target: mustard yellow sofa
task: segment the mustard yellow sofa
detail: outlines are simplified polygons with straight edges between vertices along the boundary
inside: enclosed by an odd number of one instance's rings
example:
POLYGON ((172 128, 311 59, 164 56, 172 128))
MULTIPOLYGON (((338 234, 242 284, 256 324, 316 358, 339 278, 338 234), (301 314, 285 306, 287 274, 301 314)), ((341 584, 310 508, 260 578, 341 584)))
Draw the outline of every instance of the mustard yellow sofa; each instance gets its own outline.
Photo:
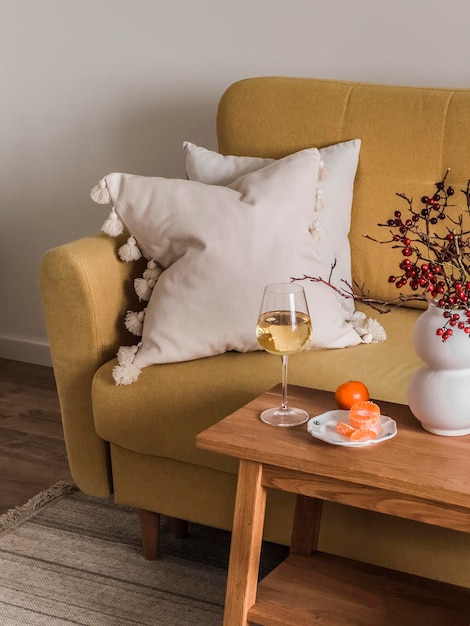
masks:
MULTIPOLYGON (((80 490, 92 496, 114 495, 115 501, 140 510, 146 557, 156 556, 158 515, 231 529, 237 468, 234 460, 195 449, 195 435, 280 381, 279 359, 263 352, 228 353, 192 361, 145 367, 135 384, 116 387, 112 375, 118 346, 133 343, 122 323, 125 312, 137 304, 132 281, 143 272, 144 263, 125 264, 115 255, 125 236, 113 239, 99 233, 55 248, 44 254, 41 270, 41 287, 71 472, 80 490)), ((355 184, 350 237, 353 277, 371 296, 385 300, 396 295, 396 288, 388 283, 388 275, 396 272, 397 254, 390 246, 375 244, 362 235, 380 236, 376 225, 388 218, 397 205, 397 191, 416 197, 432 189, 447 167, 451 168, 450 182, 464 189, 470 172, 470 90, 400 87, 317 79, 266 77, 243 80, 229 87, 220 100, 217 123, 220 153, 278 158, 310 146, 321 147, 357 138, 362 142, 355 184)), ((329 503, 325 505, 319 544, 323 550, 470 587, 470 535, 329 503)), ((412 329, 421 309, 405 306, 379 318, 388 335, 386 342, 332 350, 307 351, 290 359, 289 382, 332 391, 345 380, 358 379, 366 383, 374 399, 407 403, 407 382, 421 363, 412 345, 412 329)), ((269 493, 265 538, 280 543, 289 543, 294 500, 289 494, 269 493)))

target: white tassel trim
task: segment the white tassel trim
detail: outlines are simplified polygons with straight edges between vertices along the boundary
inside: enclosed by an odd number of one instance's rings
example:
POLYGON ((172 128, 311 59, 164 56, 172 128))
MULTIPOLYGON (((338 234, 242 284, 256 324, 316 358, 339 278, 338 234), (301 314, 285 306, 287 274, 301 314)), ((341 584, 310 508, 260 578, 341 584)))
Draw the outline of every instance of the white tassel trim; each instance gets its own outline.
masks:
POLYGON ((326 236, 326 232, 320 225, 320 224, 319 220, 313 220, 310 226, 309 231, 312 236, 312 237, 316 243, 320 242, 324 240, 326 236))
POLYGON ((131 346, 123 346, 119 347, 117 354, 118 365, 125 365, 129 363, 133 363, 135 356, 143 342, 139 342, 139 344, 131 346))
POLYGON ((156 261, 152 259, 147 263, 147 269, 144 271, 143 276, 144 280, 158 279, 162 271, 157 265, 156 261))
POLYGON ((366 314, 360 311, 354 311, 350 321, 353 327, 357 332, 364 326, 366 319, 366 314))
POLYGON ((363 330, 365 331, 363 335, 361 335, 362 342, 367 343, 380 343, 386 340, 387 338, 386 332, 382 325, 374 318, 368 318, 364 326, 363 330))
POLYGON ((327 179, 329 174, 329 173, 323 161, 321 160, 320 162, 318 179, 319 181, 323 181, 327 179))
POLYGON ((107 219, 102 226, 101 231, 108 235, 112 237, 116 237, 120 235, 124 232, 124 227, 117 214, 114 207, 113 207, 107 219))
POLYGON ((111 196, 107 187, 105 177, 98 182, 98 184, 93 187, 90 192, 90 196, 92 200, 99 204, 108 204, 111 200, 111 196))
POLYGON ((132 236, 130 236, 125 244, 118 249, 118 254, 121 259, 126 262, 136 261, 143 255, 137 245, 135 238, 132 236))
POLYGON ((137 345, 131 346, 121 346, 117 352, 118 365, 113 368, 112 374, 117 386, 118 385, 127 385, 131 384, 137 380, 141 372, 141 368, 134 364, 135 355, 136 355, 142 344, 140 341, 137 345))
POLYGON ((137 336, 142 336, 143 326, 146 310, 145 308, 144 310, 139 312, 127 311, 124 322, 127 330, 133 334, 137 336))
POLYGON ((315 205, 314 209, 315 211, 319 211, 323 210, 326 206, 326 200, 321 189, 317 188, 316 192, 315 205))
POLYGON ((134 285, 135 291, 141 302, 143 300, 148 301, 150 298, 157 279, 153 279, 147 280, 144 278, 136 278, 134 281, 134 285))
POLYGON ((141 369, 132 362, 118 365, 113 368, 112 374, 115 381, 116 385, 129 385, 136 381, 141 373, 141 369))
POLYGON ((386 332, 382 325, 374 318, 366 318, 366 316, 363 312, 356 311, 353 316, 351 322, 355 330, 361 337, 361 341, 366 344, 371 343, 380 343, 386 340, 387 338, 386 332))

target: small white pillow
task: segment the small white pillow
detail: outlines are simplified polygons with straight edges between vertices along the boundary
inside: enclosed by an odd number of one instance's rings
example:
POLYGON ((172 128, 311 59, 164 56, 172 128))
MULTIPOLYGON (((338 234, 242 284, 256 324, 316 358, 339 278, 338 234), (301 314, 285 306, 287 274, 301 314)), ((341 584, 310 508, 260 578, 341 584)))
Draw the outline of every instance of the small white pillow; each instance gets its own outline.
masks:
MULTIPOLYGON (((121 365, 114 369, 117 384, 129 384, 137 378, 141 368, 156 363, 167 363, 202 358, 230 350, 247 351, 261 349, 254 335, 264 285, 274 282, 289 282, 292 276, 329 274, 329 258, 326 265, 309 231, 315 197, 320 156, 317 149, 307 149, 274 162, 264 168, 241 177, 228 186, 208 185, 193 181, 143 177, 116 173, 106 176, 97 188, 100 196, 106 186, 117 213, 138 243, 145 257, 159 262, 165 269, 154 285, 144 318, 141 344, 136 348, 121 352, 121 365)), ((334 291, 319 283, 303 282, 313 323, 312 347, 340 348, 360 343, 361 338, 351 324, 346 323, 334 291)))
POLYGON ((186 173, 189 180, 197 181, 213 185, 228 185, 241 176, 258 170, 274 161, 274 159, 230 156, 224 156, 220 154, 195 145, 189 142, 184 142, 183 147, 185 154, 186 173))
MULTIPOLYGON (((314 215, 313 234, 323 261, 330 266, 336 264, 330 280, 334 285, 344 288, 343 280, 352 285, 350 244, 348 237, 350 229, 354 183, 361 144, 359 138, 319 149, 324 176, 320 173, 317 194, 321 201, 316 203, 317 210, 314 215)), ((209 184, 228 185, 240 176, 263 168, 274 160, 256 157, 224 155, 184 141, 183 146, 185 157, 186 172, 189 179, 209 184)), ((348 299, 342 303, 350 318, 354 311, 354 300, 348 299)), ((328 279, 329 273, 323 277, 328 279)))

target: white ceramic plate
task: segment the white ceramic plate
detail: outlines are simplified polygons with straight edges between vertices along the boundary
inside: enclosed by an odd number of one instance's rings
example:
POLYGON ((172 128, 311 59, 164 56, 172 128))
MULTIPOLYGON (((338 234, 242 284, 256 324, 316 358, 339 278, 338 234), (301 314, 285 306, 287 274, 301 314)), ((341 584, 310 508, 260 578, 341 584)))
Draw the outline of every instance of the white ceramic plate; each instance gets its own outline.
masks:
POLYGON ((307 422, 307 430, 313 437, 334 445, 353 447, 361 447, 370 445, 389 440, 397 434, 397 428, 396 423, 392 418, 381 415, 379 422, 373 429, 377 434, 377 438, 364 441, 351 441, 349 438, 338 433, 335 428, 338 422, 342 422, 349 423, 348 417, 349 411, 345 410, 333 410, 314 417, 307 422))

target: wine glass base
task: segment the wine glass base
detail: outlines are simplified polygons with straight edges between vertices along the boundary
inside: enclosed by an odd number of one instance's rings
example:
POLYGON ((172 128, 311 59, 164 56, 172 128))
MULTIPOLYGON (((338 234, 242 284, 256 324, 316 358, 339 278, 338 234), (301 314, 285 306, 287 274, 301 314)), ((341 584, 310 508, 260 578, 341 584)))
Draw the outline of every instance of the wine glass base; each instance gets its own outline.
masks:
POLYGON ((260 414, 260 418, 264 423, 275 426, 287 427, 296 426, 305 423, 309 418, 308 413, 302 409, 290 407, 287 409, 282 409, 282 407, 278 407, 276 408, 271 408, 264 411, 260 414))

